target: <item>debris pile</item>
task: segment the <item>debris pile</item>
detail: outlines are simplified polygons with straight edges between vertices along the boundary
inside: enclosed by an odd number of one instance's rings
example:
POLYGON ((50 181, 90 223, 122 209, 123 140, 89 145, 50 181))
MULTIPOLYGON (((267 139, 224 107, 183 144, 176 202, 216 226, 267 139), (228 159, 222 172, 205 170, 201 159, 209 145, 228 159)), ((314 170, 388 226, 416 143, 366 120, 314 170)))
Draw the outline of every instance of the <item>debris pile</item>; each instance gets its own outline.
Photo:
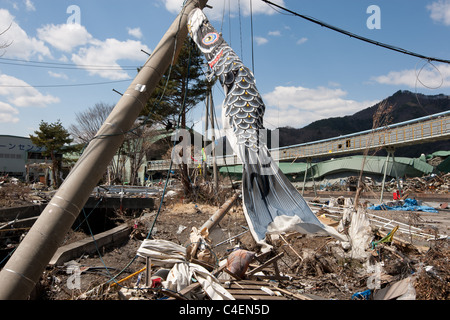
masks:
POLYGON ((441 175, 433 174, 420 178, 418 177, 407 179, 404 185, 404 192, 406 193, 410 192, 421 193, 425 192, 443 194, 449 194, 450 178, 450 172, 445 174, 439 174, 441 175))
MULTIPOLYGON (((385 182, 384 191, 391 192, 397 191, 400 185, 404 194, 426 193, 447 194, 449 193, 450 181, 450 173, 433 174, 421 177, 414 177, 396 180, 394 178, 385 182)), ((362 186, 362 191, 367 193, 372 192, 380 192, 382 188, 382 182, 371 177, 365 176, 361 177, 362 180, 359 184, 359 176, 350 176, 348 177, 333 181, 326 181, 319 183, 319 187, 320 191, 356 191, 358 186, 362 186)))
POLYGON ((38 183, 27 184, 14 177, 2 176, 0 179, 0 208, 8 208, 27 205, 33 204, 37 204, 46 203, 51 199, 52 192, 48 192, 48 188, 45 187, 43 183, 38 182, 38 183))
POLYGON ((77 261, 48 270, 42 280, 41 287, 47 299, 100 299, 151 300, 171 299, 182 300, 320 300, 324 299, 353 300, 427 299, 448 300, 450 291, 450 282, 448 238, 425 233, 422 229, 394 219, 383 220, 381 215, 376 215, 363 207, 355 209, 352 199, 338 198, 325 203, 318 201, 310 204, 322 222, 349 236, 350 242, 341 242, 331 237, 294 233, 267 234, 267 243, 273 248, 269 251, 262 253, 246 228, 239 200, 226 202, 218 209, 213 206, 190 203, 174 203, 162 212, 155 225, 156 212, 149 212, 133 222, 135 226, 128 242, 122 247, 81 257, 77 261), (427 246, 418 245, 412 239, 412 234, 422 240, 427 246), (145 236, 154 224, 153 232, 149 238, 145 236), (78 273, 80 287, 73 280, 78 273), (99 256, 106 265, 98 266, 99 256))
POLYGON ((30 192, 31 192, 30 188, 26 186, 17 179, 8 177, 0 177, 0 207, 10 207, 22 205, 30 203, 30 192))

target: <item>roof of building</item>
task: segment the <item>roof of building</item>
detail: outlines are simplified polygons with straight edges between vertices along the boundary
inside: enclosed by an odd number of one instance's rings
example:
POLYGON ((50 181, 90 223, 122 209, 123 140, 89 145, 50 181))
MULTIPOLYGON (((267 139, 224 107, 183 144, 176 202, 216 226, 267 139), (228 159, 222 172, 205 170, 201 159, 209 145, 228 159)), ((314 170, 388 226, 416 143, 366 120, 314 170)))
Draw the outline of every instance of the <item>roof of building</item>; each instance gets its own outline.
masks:
MULTIPOLYGON (((279 166, 283 173, 287 175, 300 174, 304 174, 306 169, 312 170, 314 178, 320 178, 334 173, 351 171, 358 172, 362 169, 364 161, 364 171, 367 175, 368 173, 384 175, 385 167, 387 176, 420 176, 432 173, 434 168, 429 164, 419 159, 402 157, 395 157, 394 162, 391 156, 386 163, 387 157, 367 156, 365 157, 360 155, 333 159, 321 162, 308 164, 303 162, 299 163, 281 162, 279 166)), ((226 167, 219 168, 221 173, 240 174, 242 171, 242 165, 226 167)), ((311 170, 308 175, 310 177, 311 170)))

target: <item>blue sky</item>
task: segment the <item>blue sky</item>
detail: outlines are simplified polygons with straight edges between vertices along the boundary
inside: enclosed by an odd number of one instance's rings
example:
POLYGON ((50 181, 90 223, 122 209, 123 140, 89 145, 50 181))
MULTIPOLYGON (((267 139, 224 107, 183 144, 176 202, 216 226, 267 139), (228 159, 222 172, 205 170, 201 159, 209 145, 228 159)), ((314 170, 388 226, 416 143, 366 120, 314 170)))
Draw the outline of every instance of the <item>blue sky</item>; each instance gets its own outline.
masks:
MULTIPOLYGON (((0 44, 11 44, 0 52, 0 134, 27 136, 37 130, 40 121, 53 122, 60 120, 66 128, 75 122, 75 115, 100 102, 115 105, 120 97, 113 89, 124 92, 136 74, 135 69, 146 61, 147 56, 141 49, 151 53, 181 8, 182 0, 114 0, 69 1, 57 0, 0 0, 0 31, 10 28, 0 36, 0 44)), ((441 63, 429 64, 420 59, 377 47, 335 32, 294 16, 282 13, 259 0, 251 0, 252 12, 250 16, 250 0, 209 0, 212 9, 205 9, 205 13, 250 69, 253 65, 258 88, 266 104, 265 125, 269 130, 281 126, 302 127, 318 119, 349 115, 374 104, 400 90, 429 94, 450 94, 450 65, 441 63), (253 39, 251 35, 251 20, 253 20, 253 39)), ((359 35, 431 57, 450 59, 450 0, 398 0, 394 1, 360 0, 272 0, 295 12, 312 17, 359 35), (375 11, 367 11, 372 4, 379 8, 379 15, 374 17, 375 11), (367 21, 379 23, 378 28, 369 28, 367 21)), ((201 131, 204 103, 200 103, 188 117, 189 122, 201 131)), ((220 87, 215 87, 214 99, 218 112, 224 97, 220 87)))

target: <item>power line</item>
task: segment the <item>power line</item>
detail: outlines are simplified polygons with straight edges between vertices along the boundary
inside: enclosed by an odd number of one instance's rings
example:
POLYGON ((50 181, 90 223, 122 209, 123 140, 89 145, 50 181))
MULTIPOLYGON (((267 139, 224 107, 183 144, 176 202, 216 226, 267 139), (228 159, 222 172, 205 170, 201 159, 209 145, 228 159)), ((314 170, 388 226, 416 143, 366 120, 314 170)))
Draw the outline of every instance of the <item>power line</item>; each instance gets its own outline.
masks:
POLYGON ((435 58, 427 56, 406 50, 402 48, 394 46, 380 42, 364 37, 355 34, 337 27, 333 26, 329 24, 312 17, 306 16, 295 12, 267 0, 261 0, 264 2, 272 6, 276 7, 293 15, 304 19, 337 32, 368 43, 401 53, 432 61, 440 62, 450 64, 450 60, 443 59, 439 58, 435 58))
POLYGON ((68 87, 73 87, 88 86, 101 85, 117 83, 123 82, 127 82, 133 79, 127 79, 125 80, 108 81, 102 82, 86 83, 74 84, 70 84, 50 85, 35 85, 37 86, 29 85, 0 85, 0 87, 15 88, 47 88, 68 87))
POLYGON ((106 65, 82 65, 65 63, 49 62, 26 60, 7 58, 0 58, 0 64, 15 65, 19 66, 32 67, 48 68, 61 69, 72 69, 95 70, 135 70, 139 67, 135 66, 122 66, 116 65, 112 66, 106 65), (9 61, 11 62, 4 62, 9 61))
POLYGON ((253 74, 255 73, 254 60, 254 43, 253 26, 253 13, 252 4, 252 0, 250 0, 250 8, 251 26, 251 49, 252 55, 252 70, 253 74))
POLYGON ((21 66, 26 67, 45 68, 54 69, 59 69, 80 70, 135 70, 139 67, 131 67, 111 66, 104 66, 88 67, 80 65, 79 66, 75 65, 71 66, 54 66, 46 65, 28 64, 22 63, 6 62, 0 61, 0 64, 9 65, 21 66))

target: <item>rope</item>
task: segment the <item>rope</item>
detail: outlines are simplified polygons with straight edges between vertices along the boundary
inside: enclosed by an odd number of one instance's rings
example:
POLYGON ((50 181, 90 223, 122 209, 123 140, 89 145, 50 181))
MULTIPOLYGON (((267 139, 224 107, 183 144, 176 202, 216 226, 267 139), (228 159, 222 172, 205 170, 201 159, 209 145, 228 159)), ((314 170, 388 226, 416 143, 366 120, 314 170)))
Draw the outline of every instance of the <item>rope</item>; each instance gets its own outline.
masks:
MULTIPOLYGON (((236 188, 233 181, 231 174, 229 170, 229 166, 228 166, 226 161, 226 157, 223 157, 223 159, 225 163, 225 168, 226 166, 228 176, 231 182, 231 184, 233 191, 236 191, 236 188)), ((214 109, 213 99, 212 102, 213 106, 212 111, 213 109, 211 116, 212 118, 215 122, 217 127, 221 133, 222 134, 223 134, 219 128, 220 128, 216 115, 215 108, 214 109)), ((221 91, 222 93, 224 92, 222 91, 221 91)), ((214 161, 216 161, 215 158, 214 161)))
MULTIPOLYGON (((186 0, 183 3, 183 7, 178 24, 178 28, 174 37, 175 41, 171 61, 168 72, 168 76, 165 83, 163 90, 159 98, 156 103, 157 107, 161 102, 163 98, 168 87, 169 82, 173 67, 175 59, 176 50, 178 39, 178 35, 180 30, 181 24, 181 18, 183 17, 183 13, 185 9, 186 0)), ((81 155, 92 140, 97 139, 127 134, 128 133, 132 133, 141 127, 143 127, 147 124, 149 120, 152 115, 156 115, 157 114, 149 110, 149 112, 142 122, 137 126, 127 131, 119 133, 113 134, 106 134, 95 136, 87 142, 81 150, 81 155)), ((140 134, 134 133, 138 136, 140 134)))
POLYGON ((253 26, 253 19, 252 4, 252 0, 250 0, 250 9, 251 27, 251 45, 252 53, 251 51, 252 61, 252 70, 253 74, 255 73, 254 60, 254 43, 253 26))
MULTIPOLYGON (((182 107, 178 116, 177 127, 176 131, 180 130, 180 125, 182 114, 184 113, 186 106, 186 102, 187 94, 189 90, 190 66, 191 66, 191 50, 189 50, 189 56, 188 67, 187 80, 185 94, 184 94, 182 107)), ((162 195, 161 194, 161 199, 159 207, 153 223, 147 235, 147 240, 150 237, 154 227, 156 223, 156 221, 160 214, 164 198, 168 183, 170 175, 170 173, 172 169, 173 161, 171 161, 170 164, 165 184, 162 195)), ((175 147, 177 140, 175 137, 174 142, 174 147, 175 147)))
MULTIPOLYGON (((172 59, 168 73, 169 75, 167 79, 162 93, 158 102, 159 103, 162 99, 165 93, 173 66, 175 58, 175 53, 177 38, 180 29, 181 23, 181 18, 183 17, 183 13, 185 9, 185 0, 183 3, 183 9, 181 13, 178 27, 175 39, 174 51, 173 52, 172 59)), ((157 217, 159 216, 163 201, 169 178, 172 165, 172 162, 171 162, 167 177, 160 204, 157 215, 149 232, 147 236, 147 240, 149 238, 153 230, 153 228, 156 222, 157 217)), ((121 271, 111 278, 108 282, 114 281, 120 275, 137 259, 138 255, 135 255, 125 267, 121 271)), ((179 124, 181 117, 181 112, 178 119, 178 127, 179 129, 179 124)), ((130 132, 136 129, 141 126, 137 127, 128 131, 130 132)), ((146 117, 146 120, 149 118, 150 114, 146 117)), ((146 121, 144 121, 144 125, 145 123, 146 121)), ((94 139, 98 137, 94 137, 94 139)), ((175 145, 176 139, 174 143, 175 145)))
POLYGON ((242 58, 243 60, 243 52, 242 35, 242 30, 241 13, 241 4, 240 0, 238 0, 238 6, 239 22, 240 38, 240 48, 241 52, 240 55, 242 58))

